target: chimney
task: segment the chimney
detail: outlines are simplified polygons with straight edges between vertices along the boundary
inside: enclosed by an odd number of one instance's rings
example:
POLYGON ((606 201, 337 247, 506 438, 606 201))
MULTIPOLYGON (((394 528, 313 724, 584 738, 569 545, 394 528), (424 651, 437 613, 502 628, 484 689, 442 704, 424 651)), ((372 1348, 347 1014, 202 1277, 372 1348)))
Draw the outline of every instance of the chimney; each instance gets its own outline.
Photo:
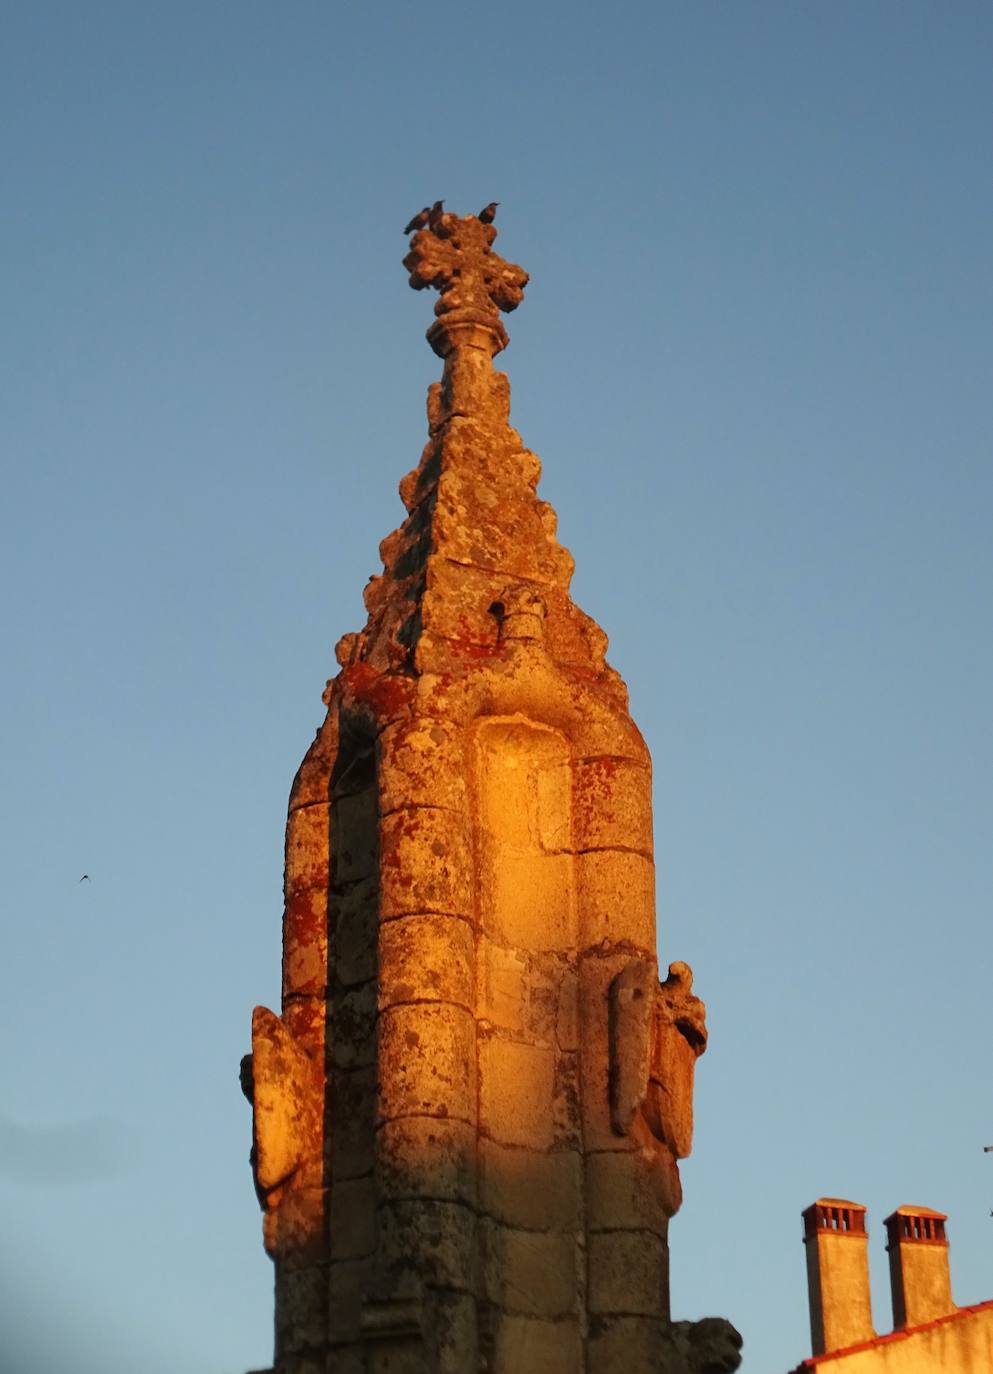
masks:
POLYGON ((875 1337, 871 1314, 865 1209, 861 1204, 837 1198, 821 1198, 803 1211, 810 1314, 812 1348, 814 1356, 825 1354, 875 1337))
POLYGON ((894 1329, 913 1327, 956 1311, 951 1294, 945 1214, 925 1207, 903 1206, 886 1218, 894 1329))

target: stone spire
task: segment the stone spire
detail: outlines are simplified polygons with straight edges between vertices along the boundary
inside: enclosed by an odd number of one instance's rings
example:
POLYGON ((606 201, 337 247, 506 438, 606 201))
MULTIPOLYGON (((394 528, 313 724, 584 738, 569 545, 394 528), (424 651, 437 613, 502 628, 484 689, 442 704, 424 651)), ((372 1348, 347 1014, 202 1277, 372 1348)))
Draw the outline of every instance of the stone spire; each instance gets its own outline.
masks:
POLYGON ((568 599, 573 559, 555 539, 556 515, 536 494, 541 464, 509 423, 510 394, 507 376, 494 370, 491 358, 509 342, 499 314, 520 304, 528 274, 492 251, 497 229, 474 218, 444 214, 435 228, 416 232, 404 262, 413 288, 435 287, 440 293, 427 339, 444 361, 443 379, 428 389, 429 437, 418 466, 399 483, 408 519, 379 546, 385 571, 365 589, 368 624, 359 636, 346 636, 337 648, 342 667, 361 662, 379 671, 447 671, 497 649, 503 637, 517 633, 517 602, 522 596, 534 602, 533 614, 554 659, 594 672, 622 694, 620 679, 603 663, 607 636, 568 599))
POLYGON ((493 226, 447 214, 414 235, 405 264, 413 286, 440 290, 428 338, 445 369, 428 394, 429 436, 418 467, 400 482, 407 518, 381 545, 383 572, 366 588, 367 626, 338 643, 340 671, 324 693, 329 712, 294 781, 287 824, 282 1015, 257 1007, 242 1081, 254 1105, 253 1164, 267 1249, 275 1261, 277 1374, 599 1374, 737 1367, 736 1339, 725 1324, 669 1322, 667 1222, 681 1202, 677 1159, 690 1151, 693 1064, 706 1045, 703 1010, 686 964, 674 963, 660 986, 655 951, 650 762, 618 676, 605 662, 606 636, 569 599, 572 558, 555 540, 555 513, 535 495, 540 465, 509 424, 509 385, 491 361, 508 340, 498 312, 520 304, 528 275, 493 252, 493 226))

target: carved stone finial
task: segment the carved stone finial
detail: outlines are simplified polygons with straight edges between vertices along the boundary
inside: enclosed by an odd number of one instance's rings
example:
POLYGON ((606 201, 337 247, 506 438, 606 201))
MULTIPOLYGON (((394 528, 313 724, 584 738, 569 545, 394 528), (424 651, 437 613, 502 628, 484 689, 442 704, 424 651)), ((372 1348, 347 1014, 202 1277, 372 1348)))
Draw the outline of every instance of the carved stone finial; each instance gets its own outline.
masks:
POLYGON ((436 354, 444 358, 455 348, 466 346, 483 349, 492 356, 507 346, 509 337, 500 318, 500 311, 510 312, 520 304, 529 275, 521 267, 508 262, 491 250, 498 230, 473 215, 465 218, 443 213, 432 226, 414 233, 404 265, 410 274, 410 286, 417 290, 432 286, 441 293, 434 309, 438 318, 426 334, 436 354))

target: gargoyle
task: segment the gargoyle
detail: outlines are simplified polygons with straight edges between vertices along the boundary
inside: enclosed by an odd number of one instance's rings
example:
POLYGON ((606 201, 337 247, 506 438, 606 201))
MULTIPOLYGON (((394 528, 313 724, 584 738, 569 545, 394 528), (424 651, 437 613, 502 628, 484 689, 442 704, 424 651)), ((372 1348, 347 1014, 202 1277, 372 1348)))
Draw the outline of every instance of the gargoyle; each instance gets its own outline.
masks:
POLYGON ((683 962, 672 963, 665 983, 658 983, 652 960, 633 960, 613 980, 609 989, 610 1091, 611 1126, 618 1135, 633 1136, 640 1144, 667 1158, 672 1182, 667 1210, 673 1215, 682 1200, 675 1161, 688 1155, 692 1144, 694 1067, 707 1042, 704 1003, 692 993, 692 970, 683 962))
POLYGON ((672 1374, 733 1374, 741 1364, 742 1337, 733 1325, 724 1318, 708 1317, 695 1322, 683 1321, 672 1323, 666 1333, 667 1359, 666 1368, 672 1374))
POLYGON ((241 1061, 241 1087, 253 1107, 253 1143, 251 1159, 256 1192, 263 1210, 263 1234, 266 1251, 272 1256, 277 1250, 276 1224, 279 1203, 289 1182, 305 1162, 320 1156, 322 1085, 317 1068, 310 1056, 300 1048, 280 1017, 265 1007, 255 1007, 252 1019, 252 1053, 241 1061))

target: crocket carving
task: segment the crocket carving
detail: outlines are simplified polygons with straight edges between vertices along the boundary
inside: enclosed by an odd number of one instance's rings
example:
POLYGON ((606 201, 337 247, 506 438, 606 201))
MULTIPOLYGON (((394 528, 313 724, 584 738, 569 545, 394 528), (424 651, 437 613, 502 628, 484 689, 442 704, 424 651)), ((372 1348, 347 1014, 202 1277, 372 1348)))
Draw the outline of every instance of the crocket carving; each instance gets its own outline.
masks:
POLYGON ((263 1210, 263 1233, 266 1250, 271 1256, 277 1251, 277 1211, 286 1189, 309 1161, 321 1158, 320 1108, 323 1096, 320 1074, 311 1057, 301 1049, 281 1018, 267 1008, 255 1007, 252 1022, 252 1054, 244 1057, 241 1066, 241 1087, 253 1107, 253 1143, 251 1158, 256 1192, 263 1210))
POLYGON ((676 1161, 688 1155, 692 1146, 694 1064, 707 1045, 704 1003, 692 993, 692 971, 682 962, 671 963, 666 981, 659 984, 652 960, 632 960, 611 982, 609 996, 610 1076, 609 1080, 611 1123, 617 1135, 632 1136, 642 1148, 651 1149, 668 1175, 667 1213, 672 1216, 680 1206, 681 1192, 676 1161))

